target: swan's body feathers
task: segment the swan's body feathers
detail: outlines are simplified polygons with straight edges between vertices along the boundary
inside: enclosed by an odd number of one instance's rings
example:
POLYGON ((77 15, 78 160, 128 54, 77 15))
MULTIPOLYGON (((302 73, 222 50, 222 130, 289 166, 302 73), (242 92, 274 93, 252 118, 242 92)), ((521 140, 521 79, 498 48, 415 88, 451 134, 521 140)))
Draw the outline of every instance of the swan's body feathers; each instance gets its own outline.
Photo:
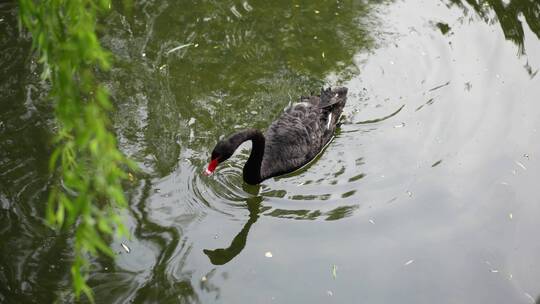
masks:
POLYGON ((291 172, 303 166, 316 156, 331 139, 335 130, 338 120, 346 101, 347 88, 339 88, 333 91, 329 89, 321 91, 321 95, 317 96, 301 97, 300 102, 292 105, 276 120, 272 123, 265 133, 265 151, 261 166, 261 174, 263 179, 291 172))

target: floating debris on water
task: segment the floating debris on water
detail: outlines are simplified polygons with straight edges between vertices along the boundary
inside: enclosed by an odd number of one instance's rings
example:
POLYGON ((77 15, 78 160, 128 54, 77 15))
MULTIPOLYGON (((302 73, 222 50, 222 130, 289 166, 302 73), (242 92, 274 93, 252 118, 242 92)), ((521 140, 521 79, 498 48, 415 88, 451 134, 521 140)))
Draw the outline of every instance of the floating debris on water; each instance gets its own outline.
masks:
POLYGON ((236 6, 233 5, 230 9, 230 10, 237 18, 241 18, 242 16, 238 10, 237 10, 236 6))
POLYGON ((142 55, 142 57, 146 57, 146 53, 143 52, 142 55))
POLYGON ((337 277, 337 266, 334 264, 332 268, 332 275, 335 280, 337 277))
POLYGON ((270 258, 274 257, 273 256, 273 254, 269 251, 265 253, 265 257, 270 258))
POLYGON ((371 224, 375 224, 374 220, 373 219, 369 219, 369 221, 371 224))
POLYGON ((412 259, 408 261, 403 265, 406 266, 407 266, 413 263, 414 263, 414 261, 416 260, 412 259))
POLYGON ((244 1, 243 4, 242 3, 244 9, 248 12, 252 11, 253 9, 253 7, 246 1, 244 1))
POLYGON ((450 83, 450 81, 447 82, 441 85, 439 85, 427 91, 430 92, 431 92, 439 89, 449 85, 450 83))
POLYGON ((523 153, 523 157, 527 158, 528 159, 529 159, 529 155, 525 153, 524 155, 523 153))
POLYGON ((527 169, 521 162, 517 161, 514 162, 524 170, 528 170, 527 169))
POLYGON ((333 296, 333 292, 329 290, 327 292, 328 297, 329 296, 333 296))
POLYGON ((410 191, 406 191, 407 195, 410 197, 412 197, 412 192, 410 191))
POLYGON ((435 167, 443 162, 441 161, 443 160, 439 160, 433 164, 432 165, 431 167, 435 167))
POLYGON ((493 273, 499 273, 499 270, 495 269, 491 269, 490 272, 493 273))
POLYGON ((207 280, 207 278, 208 277, 204 276, 201 278, 201 282, 206 282, 207 280))
POLYGON ((321 12, 318 10, 314 10, 315 15, 316 14, 319 14, 321 12))
POLYGON ((121 245, 126 252, 129 253, 130 253, 131 250, 130 249, 126 244, 122 243, 121 244, 121 245))
POLYGON ((401 128, 405 126, 405 123, 403 122, 399 124, 394 126, 394 128, 401 128))
POLYGON ((161 66, 160 65, 159 69, 162 70, 166 68, 168 66, 165 64, 161 66))
POLYGON ((168 55, 173 52, 177 51, 184 48, 188 47, 192 45, 192 43, 188 43, 188 44, 181 45, 170 50, 166 52, 166 55, 168 55))
POLYGON ((511 213, 509 213, 509 219, 512 220, 513 218, 513 214, 511 213))

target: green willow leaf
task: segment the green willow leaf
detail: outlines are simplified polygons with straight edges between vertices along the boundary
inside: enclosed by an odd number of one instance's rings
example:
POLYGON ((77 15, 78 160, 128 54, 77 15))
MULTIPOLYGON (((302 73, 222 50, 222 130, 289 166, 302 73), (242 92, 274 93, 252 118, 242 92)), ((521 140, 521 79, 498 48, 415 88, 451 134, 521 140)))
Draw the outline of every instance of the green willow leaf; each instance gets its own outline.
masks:
POLYGON ((54 148, 49 161, 50 169, 58 179, 56 185, 51 188, 46 213, 47 223, 57 229, 66 228, 74 232, 75 242, 74 260, 71 269, 74 292, 77 298, 83 293, 93 302, 92 291, 86 283, 88 275, 88 254, 95 255, 101 253, 111 257, 114 253, 108 245, 109 237, 120 233, 127 236, 127 232, 118 214, 127 204, 121 182, 128 178, 127 169, 136 170, 135 163, 127 159, 118 149, 115 137, 111 132, 109 113, 112 109, 107 90, 97 79, 96 71, 107 71, 111 65, 111 55, 101 47, 97 33, 98 15, 111 7, 111 0, 53 0, 49 1, 29 0, 19 0, 20 23, 26 27, 32 36, 32 45, 37 52, 36 56, 42 66, 42 78, 51 83, 49 95, 54 105, 58 130, 53 142, 54 148))

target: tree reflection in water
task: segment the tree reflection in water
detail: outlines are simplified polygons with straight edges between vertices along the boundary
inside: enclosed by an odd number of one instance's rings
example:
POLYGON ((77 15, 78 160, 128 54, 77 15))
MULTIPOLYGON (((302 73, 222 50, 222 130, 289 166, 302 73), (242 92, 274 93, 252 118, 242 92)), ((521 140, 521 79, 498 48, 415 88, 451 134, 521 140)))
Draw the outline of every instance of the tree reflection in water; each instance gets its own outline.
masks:
POLYGON ((518 46, 520 55, 526 54, 524 43, 524 34, 523 23, 520 17, 523 16, 531 31, 540 39, 540 1, 534 0, 512 0, 508 1, 498 0, 448 0, 449 6, 456 5, 462 8, 466 16, 470 7, 487 23, 493 24, 498 22, 504 34, 506 39, 511 41, 518 46))

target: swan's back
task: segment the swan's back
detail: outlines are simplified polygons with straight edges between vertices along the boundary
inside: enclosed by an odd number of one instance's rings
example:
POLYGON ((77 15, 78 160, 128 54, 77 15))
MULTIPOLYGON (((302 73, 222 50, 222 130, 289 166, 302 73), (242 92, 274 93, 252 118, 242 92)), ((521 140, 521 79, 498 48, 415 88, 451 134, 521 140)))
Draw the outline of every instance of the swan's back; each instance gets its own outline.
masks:
POLYGON ((347 88, 337 88, 333 89, 322 90, 320 95, 301 97, 300 102, 289 106, 280 117, 271 124, 265 133, 265 148, 263 160, 261 166, 261 175, 262 179, 291 172, 303 166, 313 159, 332 138, 342 111, 346 102, 347 88))

